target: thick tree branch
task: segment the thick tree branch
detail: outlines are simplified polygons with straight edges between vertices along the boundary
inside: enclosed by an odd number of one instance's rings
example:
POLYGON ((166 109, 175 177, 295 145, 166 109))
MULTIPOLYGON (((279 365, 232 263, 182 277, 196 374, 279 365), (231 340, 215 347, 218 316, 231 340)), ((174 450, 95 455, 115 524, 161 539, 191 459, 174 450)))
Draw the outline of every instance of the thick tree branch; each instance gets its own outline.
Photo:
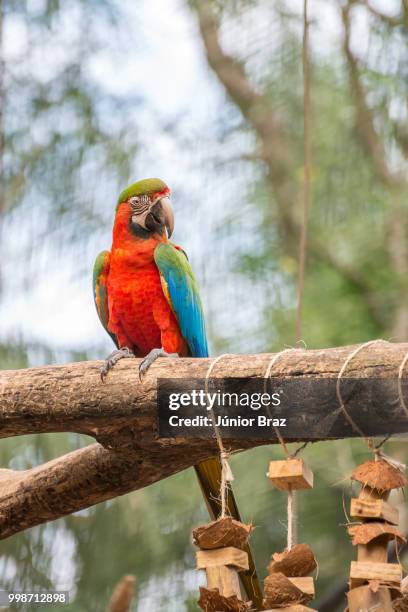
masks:
POLYGON ((352 51, 350 39, 351 35, 351 29, 350 12, 354 2, 353 0, 348 0, 348 3, 342 9, 342 16, 344 28, 344 51, 348 67, 351 91, 355 104, 357 130, 365 150, 372 160, 373 166, 379 178, 387 185, 393 186, 400 185, 403 180, 400 176, 392 172, 387 162, 386 154, 383 145, 374 125, 374 118, 371 110, 368 104, 365 90, 361 81, 358 61, 352 51))
POLYGON ((209 65, 215 73, 228 94, 240 110, 243 116, 253 128, 258 136, 261 147, 260 156, 267 166, 269 178, 279 211, 278 223, 282 225, 287 237, 291 239, 293 222, 291 209, 296 201, 297 195, 294 181, 290 180, 291 164, 288 143, 283 131, 279 118, 272 108, 268 97, 257 91, 250 82, 243 67, 237 60, 223 51, 219 38, 219 24, 209 3, 197 1, 192 3, 197 16, 201 35, 209 65))
MULTIPOLYGON (((359 62, 353 53, 350 42, 351 32, 351 22, 350 13, 356 0, 348 0, 347 4, 342 8, 342 16, 344 28, 344 51, 348 67, 351 91, 355 104, 357 129, 362 145, 372 161, 373 167, 378 177, 386 187, 390 188, 393 200, 388 222, 389 233, 387 243, 388 254, 397 280, 401 285, 401 289, 399 301, 395 310, 393 325, 390 331, 391 335, 398 340, 405 338, 408 331, 408 318, 406 281, 408 266, 407 247, 407 227, 405 221, 404 204, 406 197, 407 180, 402 174, 392 170, 387 158, 387 154, 380 136, 377 132, 375 125, 374 114, 367 101, 367 95, 361 78, 359 62)), ((402 7, 401 17, 395 19, 389 18, 376 10, 367 2, 359 2, 366 6, 370 12, 393 27, 403 24, 407 16, 406 1, 402 7)), ((400 146, 403 153, 406 148, 402 129, 394 122, 395 139, 400 146)))
MULTIPOLYGON (((0 470, 0 538, 5 538, 19 531, 151 484, 216 455, 217 447, 214 439, 159 439, 157 431, 156 378, 205 379, 211 359, 163 360, 155 362, 142 384, 138 378, 138 360, 129 360, 119 363, 104 385, 100 380, 99 362, 85 362, 24 370, 0 372, 0 436, 4 438, 31 433, 71 431, 94 436, 99 442, 26 471, 0 470)), ((342 347, 322 350, 296 350, 283 354, 274 366, 272 375, 290 377, 304 383, 304 407, 307 419, 316 420, 316 392, 312 390, 316 378, 335 378, 354 347, 342 347)), ((352 377, 397 379, 399 366, 408 348, 408 344, 394 344, 379 342, 360 351, 347 366, 347 376, 352 377)), ((369 402, 364 403, 364 418, 370 431, 381 433, 408 431, 408 418, 385 405, 383 396, 374 393, 369 402)), ((217 364, 212 376, 227 378, 263 378, 272 355, 261 354, 252 356, 238 355, 226 357, 217 364)), ((230 450, 242 450, 277 441, 273 429, 268 440, 249 439, 227 440, 230 450)), ((357 434, 344 421, 335 437, 348 437, 357 434)), ((334 395, 328 411, 338 412, 338 404, 334 395)), ((309 440, 307 423, 299 440, 309 440)), ((327 433, 323 434, 312 439, 327 439, 327 433)))

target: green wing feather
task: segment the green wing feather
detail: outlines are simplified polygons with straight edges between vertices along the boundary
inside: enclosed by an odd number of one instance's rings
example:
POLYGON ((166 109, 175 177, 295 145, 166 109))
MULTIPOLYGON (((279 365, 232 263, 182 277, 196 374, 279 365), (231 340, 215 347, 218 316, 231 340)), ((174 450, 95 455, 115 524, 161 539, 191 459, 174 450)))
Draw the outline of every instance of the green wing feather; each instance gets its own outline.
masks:
POLYGON ((95 306, 100 320, 103 326, 114 342, 118 347, 118 343, 115 335, 108 330, 109 314, 107 288, 107 280, 110 264, 110 251, 102 251, 96 258, 93 270, 93 290, 95 306))

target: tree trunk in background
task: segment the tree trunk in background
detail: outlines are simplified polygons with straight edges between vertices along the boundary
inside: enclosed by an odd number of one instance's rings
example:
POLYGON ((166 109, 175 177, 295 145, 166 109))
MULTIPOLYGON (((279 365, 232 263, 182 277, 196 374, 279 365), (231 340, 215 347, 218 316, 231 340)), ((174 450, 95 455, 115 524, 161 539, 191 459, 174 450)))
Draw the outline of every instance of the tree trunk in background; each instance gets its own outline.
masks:
MULTIPOLYGON (((408 192, 408 183, 405 176, 392 168, 388 160, 385 146, 375 125, 375 116, 369 105, 367 93, 364 87, 358 60, 351 47, 351 12, 356 0, 349 0, 342 10, 344 33, 344 43, 343 47, 349 73, 350 87, 355 106, 356 128, 362 147, 371 160, 374 171, 377 176, 389 193, 388 220, 385 224, 388 235, 385 241, 385 246, 394 275, 399 287, 399 295, 395 305, 391 327, 388 331, 393 339, 401 341, 408 337, 408 242, 406 210, 402 204, 408 192)), ((400 25, 399 20, 389 22, 391 28, 400 25)), ((377 14, 380 19, 386 19, 383 15, 377 14)))
POLYGON ((408 245, 407 222, 406 218, 407 214, 407 210, 402 206, 395 206, 393 211, 390 214, 388 225, 388 234, 386 244, 392 266, 401 288, 397 306, 396 306, 393 324, 391 331, 392 338, 398 341, 402 341, 408 337, 408 245))
MULTIPOLYGON (((373 113, 369 106, 360 73, 358 62, 350 47, 350 11, 357 0, 350 0, 342 9, 344 32, 343 52, 349 72, 350 86, 355 109, 356 130, 362 146, 372 162, 375 173, 390 193, 389 234, 385 246, 396 280, 399 284, 399 299, 395 300, 391 324, 388 313, 381 308, 374 289, 358 265, 344 261, 341 256, 332 250, 330 242, 322 243, 311 233, 309 243, 309 253, 312 260, 328 265, 348 283, 358 294, 373 322, 385 336, 401 341, 408 337, 408 258, 407 254, 408 234, 405 219, 405 209, 399 206, 408 190, 408 183, 404 177, 390 168, 384 144, 376 129, 373 113)), ((295 215, 294 204, 299 198, 293 175, 293 167, 288 136, 276 110, 272 107, 271 98, 253 85, 241 62, 223 50, 220 39, 220 16, 211 7, 210 3, 189 0, 198 20, 199 28, 208 63, 231 100, 235 104, 257 136, 259 143, 258 159, 266 164, 267 177, 277 210, 276 220, 279 225, 283 251, 295 258, 299 239, 299 221, 295 215)), ((396 27, 405 22, 407 15, 405 4, 401 17, 393 19, 374 12, 376 18, 389 20, 390 27, 396 27)))

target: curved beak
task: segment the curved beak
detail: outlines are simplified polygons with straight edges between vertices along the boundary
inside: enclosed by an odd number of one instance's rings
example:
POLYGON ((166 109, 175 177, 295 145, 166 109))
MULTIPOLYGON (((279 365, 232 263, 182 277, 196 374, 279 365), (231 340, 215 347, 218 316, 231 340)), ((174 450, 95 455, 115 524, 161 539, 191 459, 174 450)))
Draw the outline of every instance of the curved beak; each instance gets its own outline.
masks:
POLYGON ((162 228, 165 227, 167 231, 167 236, 169 239, 173 232, 174 226, 174 220, 173 209, 170 201, 167 196, 159 199, 151 208, 150 212, 156 224, 162 228))
POLYGON ((173 211, 169 197, 163 197, 160 201, 164 216, 164 221, 167 231, 167 235, 169 239, 173 233, 174 227, 174 216, 173 211))
POLYGON ((148 211, 146 211, 144 219, 135 219, 133 220, 146 230, 153 232, 157 232, 161 234, 166 230, 168 239, 171 236, 174 228, 174 217, 172 207, 169 199, 167 196, 161 198, 154 203, 148 211))

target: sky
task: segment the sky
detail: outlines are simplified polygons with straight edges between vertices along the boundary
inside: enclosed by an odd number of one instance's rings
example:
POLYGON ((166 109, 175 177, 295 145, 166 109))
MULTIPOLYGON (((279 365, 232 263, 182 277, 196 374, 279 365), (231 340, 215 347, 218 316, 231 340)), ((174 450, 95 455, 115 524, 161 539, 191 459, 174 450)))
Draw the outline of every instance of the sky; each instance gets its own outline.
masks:
MULTIPOLYGON (((126 40, 126 53, 118 56, 109 44, 98 52, 88 67, 90 77, 109 93, 119 92, 123 96, 142 92, 145 104, 142 117, 138 117, 143 141, 150 143, 154 132, 154 147, 147 146, 142 157, 138 159, 137 178, 148 176, 162 176, 174 189, 174 204, 176 212, 175 242, 181 243, 188 253, 199 280, 204 285, 204 295, 217 332, 234 335, 235 327, 220 314, 215 314, 212 306, 221 296, 207 295, 206 280, 211 268, 200 259, 201 248, 209 234, 214 231, 223 214, 222 179, 201 170, 209 143, 213 144, 211 130, 225 104, 224 92, 206 65, 195 22, 182 0, 145 1, 122 3, 129 31, 138 33, 134 42, 131 34, 126 40), (193 194, 189 203, 193 209, 198 200, 205 199, 208 214, 186 220, 185 210, 178 212, 177 193, 186 188, 193 194), (188 151, 173 134, 155 131, 155 116, 163 121, 176 122, 181 132, 190 136, 188 151)), ((4 238, 12 256, 3 263, 5 290, 0 307, 0 338, 20 337, 53 346, 76 349, 94 347, 99 351, 111 350, 110 340, 102 330, 94 308, 91 291, 91 269, 97 252, 110 247, 110 234, 108 230, 92 237, 92 248, 81 254, 81 268, 90 272, 77 278, 73 273, 75 253, 69 258, 59 258, 51 248, 43 250, 41 257, 47 264, 40 267, 34 284, 26 292, 19 289, 16 246, 23 235, 21 223, 17 223, 4 238)), ((336 3, 323 0, 310 1, 313 24, 311 39, 314 53, 330 53, 339 43, 341 34, 336 3)), ((233 35, 224 34, 225 49, 234 50, 237 44, 253 50, 274 32, 269 16, 255 11, 247 24, 238 23, 233 35)), ((29 37, 17 18, 6 23, 5 48, 7 61, 15 61, 27 47, 29 37)), ((357 14, 353 43, 360 53, 364 53, 368 38, 367 21, 357 14)), ((44 57, 39 57, 35 68, 46 74, 54 62, 64 62, 63 50, 51 48, 44 63, 44 57)), ((396 0, 372 0, 372 5, 391 14, 399 4, 396 0)), ((230 299, 240 301, 242 314, 251 307, 244 290, 238 296, 236 288, 231 290, 230 299)), ((220 156, 232 154, 237 143, 231 142, 215 152, 220 156)), ((301 0, 287 0, 288 8, 301 12, 301 0)), ((239 198, 240 184, 238 177, 230 188, 239 198)), ((68 34, 73 27, 73 19, 66 24, 68 34)), ((112 218, 116 196, 112 193, 112 218)), ((243 325, 237 312, 237 328, 243 325)), ((260 315, 253 309, 253 318, 260 315)), ((32 0, 34 5, 42 0, 32 0)))

